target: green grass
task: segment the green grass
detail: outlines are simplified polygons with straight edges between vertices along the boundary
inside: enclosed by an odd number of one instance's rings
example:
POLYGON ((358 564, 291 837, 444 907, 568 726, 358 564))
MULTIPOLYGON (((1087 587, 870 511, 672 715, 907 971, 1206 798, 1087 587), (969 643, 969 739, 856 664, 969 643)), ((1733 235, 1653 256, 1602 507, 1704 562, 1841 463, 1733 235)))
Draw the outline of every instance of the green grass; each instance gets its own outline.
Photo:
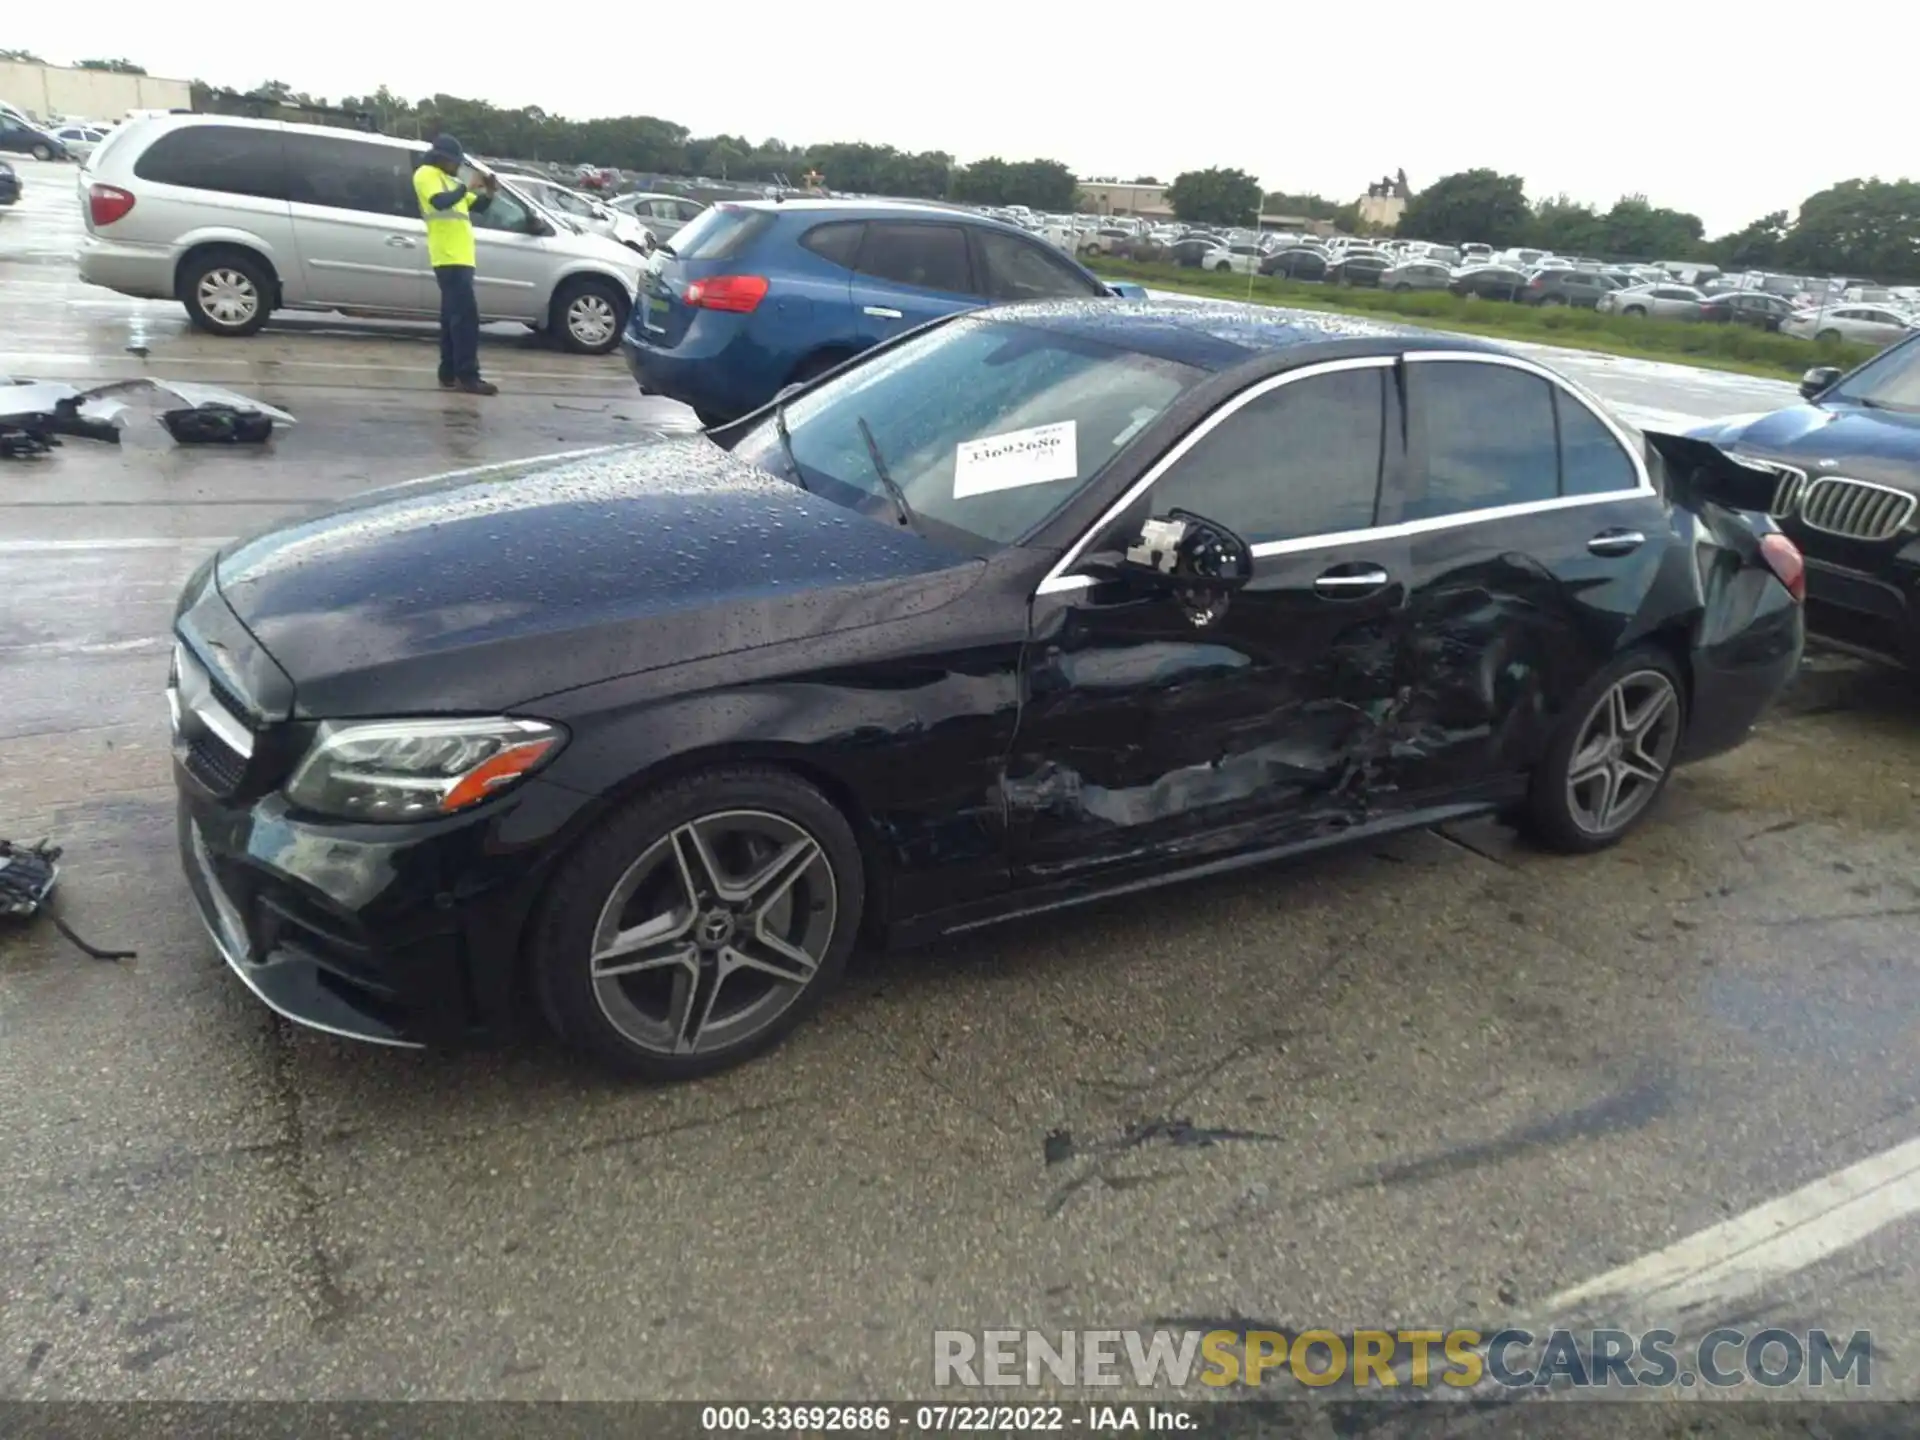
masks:
POLYGON ((1329 286, 1270 277, 1249 277, 1119 260, 1102 260, 1097 269, 1107 278, 1131 280, 1156 288, 1292 308, 1366 316, 1437 329, 1693 365, 1772 378, 1799 378, 1810 366, 1831 364, 1848 370, 1876 353, 1876 347, 1848 342, 1812 343, 1744 326, 1628 317, 1566 307, 1534 307, 1433 292, 1398 292, 1329 286))

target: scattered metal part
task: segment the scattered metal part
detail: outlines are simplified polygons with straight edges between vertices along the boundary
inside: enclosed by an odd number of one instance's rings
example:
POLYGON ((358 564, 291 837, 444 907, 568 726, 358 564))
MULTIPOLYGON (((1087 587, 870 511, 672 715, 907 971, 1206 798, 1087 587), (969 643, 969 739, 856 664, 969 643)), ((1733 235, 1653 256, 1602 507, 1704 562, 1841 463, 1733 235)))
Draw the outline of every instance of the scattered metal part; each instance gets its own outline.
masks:
POLYGON ((129 406, 118 397, 137 392, 157 393, 185 403, 161 413, 160 423, 178 443, 266 443, 276 424, 297 424, 292 414, 236 392, 195 383, 142 378, 114 381, 84 389, 59 381, 0 379, 0 458, 32 458, 50 454, 64 436, 118 444, 129 406))

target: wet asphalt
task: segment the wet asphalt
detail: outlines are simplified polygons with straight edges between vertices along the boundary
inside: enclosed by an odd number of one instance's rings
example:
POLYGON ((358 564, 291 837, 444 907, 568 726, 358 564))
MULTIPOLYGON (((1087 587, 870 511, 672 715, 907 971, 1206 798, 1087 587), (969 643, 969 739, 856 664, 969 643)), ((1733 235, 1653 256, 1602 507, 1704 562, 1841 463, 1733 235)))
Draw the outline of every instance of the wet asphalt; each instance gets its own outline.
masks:
MULTIPOLYGON (((89 961, 44 924, 0 939, 0 1398, 924 1398, 934 1327, 1226 1324, 1259 1328, 1496 1325, 1566 1288, 1919 1134, 1920 699, 1909 682, 1837 657, 1815 656, 1788 702, 1744 749, 1680 775, 1656 818, 1618 850, 1581 862, 1535 854, 1487 821, 860 961, 843 994, 776 1054, 700 1085, 658 1089, 611 1082, 543 1047, 452 1058, 356 1047, 276 1022, 224 970, 194 916, 174 853, 163 687, 168 616, 178 585, 215 542, 375 484, 487 461, 619 441, 667 411, 636 394, 618 361, 562 356, 508 330, 487 338, 492 401, 438 392, 431 329, 288 317, 245 343, 187 335, 177 305, 133 302, 77 283, 72 169, 23 163, 27 201, 0 217, 0 373, 97 379, 145 373, 237 386, 300 417, 268 450, 185 450, 137 419, 120 451, 73 442, 53 460, 0 466, 0 834, 66 845, 61 911, 92 942, 138 949, 122 964, 89 961)), ((1744 1306, 1745 1312, 1900 1337, 1880 1383, 1913 1394, 1914 1226, 1906 1221, 1744 1306)), ((1568 367, 1632 413, 1704 417, 1776 404, 1788 387, 1591 356, 1568 367)))

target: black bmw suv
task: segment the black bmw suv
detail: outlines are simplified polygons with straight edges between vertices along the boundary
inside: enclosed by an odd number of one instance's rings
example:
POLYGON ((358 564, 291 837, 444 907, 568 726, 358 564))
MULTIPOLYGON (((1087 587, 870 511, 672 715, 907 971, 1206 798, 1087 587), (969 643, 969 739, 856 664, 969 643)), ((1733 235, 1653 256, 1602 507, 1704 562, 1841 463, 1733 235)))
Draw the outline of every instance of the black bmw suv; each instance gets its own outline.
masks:
POLYGON ((1736 416, 1692 432, 1743 458, 1763 465, 1779 476, 1769 514, 1799 545, 1807 558, 1808 630, 1833 645, 1920 670, 1920 453, 1920 334, 1894 345, 1849 373, 1823 366, 1807 371, 1800 388, 1805 402, 1770 414, 1736 416))

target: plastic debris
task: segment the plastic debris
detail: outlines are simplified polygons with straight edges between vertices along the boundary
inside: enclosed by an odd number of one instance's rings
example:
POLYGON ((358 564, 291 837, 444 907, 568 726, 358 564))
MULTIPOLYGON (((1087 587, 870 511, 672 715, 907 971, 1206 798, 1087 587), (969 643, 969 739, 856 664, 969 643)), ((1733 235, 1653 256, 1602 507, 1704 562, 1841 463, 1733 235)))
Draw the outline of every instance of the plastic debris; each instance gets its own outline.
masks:
POLYGON ((263 444, 270 439, 275 426, 298 423, 290 413, 222 387, 146 378, 113 381, 83 389, 61 381, 0 379, 0 458, 30 458, 51 453, 64 436, 118 444, 129 406, 120 397, 146 391, 184 403, 161 413, 158 420, 178 444, 234 443, 263 444))

